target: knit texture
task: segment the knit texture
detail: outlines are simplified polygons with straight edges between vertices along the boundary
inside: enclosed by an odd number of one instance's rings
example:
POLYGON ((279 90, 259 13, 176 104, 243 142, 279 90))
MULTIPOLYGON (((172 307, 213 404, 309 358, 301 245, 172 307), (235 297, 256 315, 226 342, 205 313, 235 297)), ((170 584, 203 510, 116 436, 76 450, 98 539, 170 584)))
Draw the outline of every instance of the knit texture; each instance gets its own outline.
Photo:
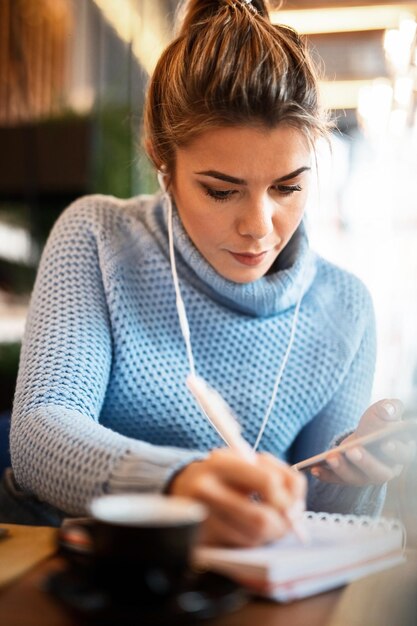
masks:
MULTIPOLYGON (((160 196, 143 196, 124 201, 106 196, 87 196, 72 204, 57 221, 44 250, 30 304, 21 357, 11 430, 12 461, 17 481, 26 490, 70 514, 83 514, 92 496, 117 491, 162 491, 179 468, 224 444, 197 407, 185 384, 189 366, 177 316, 168 249, 167 218, 160 196)), ((361 280, 310 252, 303 226, 299 228, 280 257, 276 271, 250 284, 237 284, 223 278, 202 258, 174 213, 174 236, 180 285, 189 320, 197 372, 220 391, 240 419, 246 440, 255 443, 290 336, 295 306, 302 288, 304 293, 293 347, 279 387, 277 399, 259 448, 293 463, 326 449, 340 432, 354 428, 370 399, 375 357, 375 327, 371 299, 361 280)), ((323 484, 310 480, 309 508, 369 513, 378 506, 379 488, 360 489, 323 484)))

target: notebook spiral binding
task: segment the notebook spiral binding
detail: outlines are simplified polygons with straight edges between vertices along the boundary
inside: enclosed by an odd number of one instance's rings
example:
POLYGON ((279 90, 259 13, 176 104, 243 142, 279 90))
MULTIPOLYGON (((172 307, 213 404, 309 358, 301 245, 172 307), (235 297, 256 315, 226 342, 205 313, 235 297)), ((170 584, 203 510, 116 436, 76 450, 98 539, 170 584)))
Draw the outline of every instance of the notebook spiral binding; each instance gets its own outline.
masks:
POLYGON ((396 519, 391 519, 383 517, 374 517, 363 515, 355 515, 320 512, 306 511, 304 514, 305 519, 318 522, 319 523, 328 522, 343 526, 360 527, 366 527, 372 530, 382 529, 383 530, 397 530, 402 532, 403 541, 402 546, 403 550, 405 549, 407 542, 406 528, 400 520, 396 519))

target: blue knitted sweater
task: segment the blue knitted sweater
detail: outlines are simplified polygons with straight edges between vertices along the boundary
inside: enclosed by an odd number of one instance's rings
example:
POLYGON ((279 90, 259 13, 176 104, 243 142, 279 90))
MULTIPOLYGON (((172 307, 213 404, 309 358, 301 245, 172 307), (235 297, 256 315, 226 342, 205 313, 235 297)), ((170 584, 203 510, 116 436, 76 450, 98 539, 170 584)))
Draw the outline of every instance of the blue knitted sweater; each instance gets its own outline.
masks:
MULTIPOLYGON (((178 321, 169 261, 167 219, 160 196, 141 196, 126 201, 99 195, 80 198, 59 217, 45 247, 34 288, 23 342, 11 429, 12 462, 17 482, 28 492, 70 514, 83 514, 91 497, 104 493, 124 491, 163 491, 177 470, 223 443, 200 412, 185 385, 189 365, 178 321)), ((367 290, 358 279, 312 253, 302 226, 281 254, 277 270, 250 284, 237 284, 222 278, 202 257, 189 238, 175 212, 174 233, 179 280, 188 315, 197 371, 220 391, 240 418, 246 440, 255 442, 290 335, 295 306, 301 287, 305 287, 294 343, 260 448, 292 463, 326 449, 339 435, 354 427, 369 401, 374 369, 375 345, 373 309, 367 290)), ((362 513, 374 513, 380 504, 380 488, 363 489, 326 484, 310 478, 308 507, 317 510, 362 513)))

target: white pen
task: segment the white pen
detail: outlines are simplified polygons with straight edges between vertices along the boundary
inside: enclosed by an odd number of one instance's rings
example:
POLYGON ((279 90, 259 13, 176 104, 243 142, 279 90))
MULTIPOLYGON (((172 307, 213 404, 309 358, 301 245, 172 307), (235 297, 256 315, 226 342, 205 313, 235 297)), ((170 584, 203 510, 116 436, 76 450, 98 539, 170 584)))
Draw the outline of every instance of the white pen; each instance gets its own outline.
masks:
MULTIPOLYGON (((205 380, 194 374, 189 374, 187 378, 187 386, 203 411, 210 423, 229 447, 234 450, 243 458, 254 465, 256 461, 256 453, 247 441, 242 437, 240 425, 232 410, 220 394, 213 388, 209 386, 205 380)), ((304 528, 300 523, 299 512, 284 512, 284 514, 292 529, 298 538, 303 543, 308 543, 308 537, 304 528)), ((297 503, 294 508, 297 509, 297 503)))
POLYGON ((246 440, 242 436, 240 430, 240 425, 229 406, 220 394, 213 388, 208 385, 205 380, 196 375, 190 374, 187 378, 187 386, 205 414, 210 423, 227 445, 234 450, 250 463, 255 463, 256 459, 256 453, 246 440))

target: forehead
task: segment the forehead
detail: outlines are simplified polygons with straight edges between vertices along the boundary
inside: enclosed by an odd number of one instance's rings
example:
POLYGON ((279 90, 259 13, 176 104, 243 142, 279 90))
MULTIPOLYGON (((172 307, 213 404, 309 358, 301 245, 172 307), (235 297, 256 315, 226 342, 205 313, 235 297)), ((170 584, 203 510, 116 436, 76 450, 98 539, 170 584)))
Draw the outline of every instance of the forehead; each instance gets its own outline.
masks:
POLYGON ((209 129, 201 133, 185 146, 178 148, 176 152, 176 168, 197 171, 202 169, 215 169, 233 175, 241 177, 252 177, 263 174, 278 177, 292 171, 302 166, 309 166, 311 159, 311 148, 305 135, 302 131, 286 126, 279 126, 272 129, 264 127, 238 126, 234 127, 220 127, 209 129))

